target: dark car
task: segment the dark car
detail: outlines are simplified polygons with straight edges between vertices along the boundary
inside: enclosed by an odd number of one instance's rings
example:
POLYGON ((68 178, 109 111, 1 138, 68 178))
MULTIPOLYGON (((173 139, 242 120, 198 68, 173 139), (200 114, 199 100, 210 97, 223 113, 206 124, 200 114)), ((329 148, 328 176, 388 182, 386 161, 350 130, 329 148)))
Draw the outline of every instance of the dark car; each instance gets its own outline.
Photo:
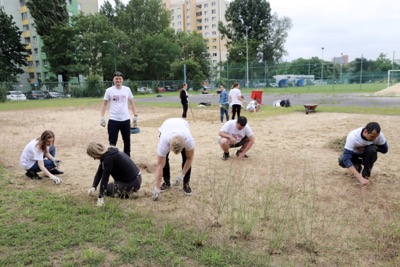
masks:
POLYGON ((28 91, 26 94, 26 98, 29 99, 34 100, 41 99, 45 99, 46 97, 45 93, 43 91, 39 90, 35 90, 31 91, 28 91))
POLYGON ((170 85, 172 86, 167 86, 163 87, 165 88, 165 91, 169 92, 173 92, 177 91, 178 88, 177 85, 170 85))
POLYGON ((64 98, 66 97, 62 94, 62 93, 54 91, 44 91, 45 94, 45 98, 48 99, 64 98))

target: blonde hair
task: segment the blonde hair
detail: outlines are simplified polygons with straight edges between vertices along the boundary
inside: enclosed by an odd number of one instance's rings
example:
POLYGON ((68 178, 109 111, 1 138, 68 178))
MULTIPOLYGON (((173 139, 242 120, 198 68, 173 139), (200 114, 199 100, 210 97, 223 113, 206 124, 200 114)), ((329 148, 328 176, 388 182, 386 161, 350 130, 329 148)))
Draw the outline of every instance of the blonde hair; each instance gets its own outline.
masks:
POLYGON ((185 147, 185 143, 184 138, 180 135, 175 135, 170 138, 170 150, 175 154, 177 154, 181 152, 185 147))
POLYGON ((107 150, 105 146, 99 143, 95 142, 90 142, 87 147, 87 153, 90 157, 98 159, 101 159, 106 152, 107 150))

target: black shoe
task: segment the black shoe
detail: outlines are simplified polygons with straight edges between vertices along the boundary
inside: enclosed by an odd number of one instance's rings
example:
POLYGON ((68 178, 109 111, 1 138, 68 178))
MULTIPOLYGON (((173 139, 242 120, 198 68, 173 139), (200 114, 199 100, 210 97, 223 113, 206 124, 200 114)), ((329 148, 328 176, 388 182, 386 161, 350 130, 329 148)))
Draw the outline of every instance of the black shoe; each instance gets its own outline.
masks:
POLYGON ((223 153, 223 155, 222 160, 226 161, 230 156, 229 153, 223 153))
MULTIPOLYGON (((239 154, 243 151, 239 150, 236 152, 236 156, 239 157, 239 154)), ((248 156, 246 155, 244 155, 244 158, 248 158, 248 156)))
POLYGON ((163 192, 167 190, 171 187, 171 185, 164 182, 161 186, 160 188, 161 192, 163 192))
POLYGON ((64 174, 64 172, 59 170, 56 168, 53 169, 49 171, 50 173, 55 175, 64 174))
POLYGON ((36 172, 32 171, 27 171, 25 174, 26 176, 32 179, 40 180, 43 178, 39 176, 36 172))
POLYGON ((185 194, 185 195, 190 196, 192 195, 192 191, 189 185, 189 183, 187 183, 183 185, 183 190, 185 194))

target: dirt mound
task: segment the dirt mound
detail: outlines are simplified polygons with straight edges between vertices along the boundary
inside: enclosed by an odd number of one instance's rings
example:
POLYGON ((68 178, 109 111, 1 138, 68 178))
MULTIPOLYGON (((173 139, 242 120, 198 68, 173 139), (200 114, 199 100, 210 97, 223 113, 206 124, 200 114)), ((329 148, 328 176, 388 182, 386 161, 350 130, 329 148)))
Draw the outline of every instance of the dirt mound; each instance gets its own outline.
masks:
POLYGON ((374 96, 400 96, 400 83, 398 83, 392 86, 382 90, 374 93, 374 96))

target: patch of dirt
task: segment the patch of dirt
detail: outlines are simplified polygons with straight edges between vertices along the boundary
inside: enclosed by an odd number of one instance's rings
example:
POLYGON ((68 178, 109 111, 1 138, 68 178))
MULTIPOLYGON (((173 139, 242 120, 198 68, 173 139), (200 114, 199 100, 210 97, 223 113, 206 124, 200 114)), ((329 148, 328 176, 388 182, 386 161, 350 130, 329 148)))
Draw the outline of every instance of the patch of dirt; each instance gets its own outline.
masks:
POLYGON ((376 96, 400 96, 400 83, 398 83, 394 85, 380 91, 374 93, 373 95, 376 96))

